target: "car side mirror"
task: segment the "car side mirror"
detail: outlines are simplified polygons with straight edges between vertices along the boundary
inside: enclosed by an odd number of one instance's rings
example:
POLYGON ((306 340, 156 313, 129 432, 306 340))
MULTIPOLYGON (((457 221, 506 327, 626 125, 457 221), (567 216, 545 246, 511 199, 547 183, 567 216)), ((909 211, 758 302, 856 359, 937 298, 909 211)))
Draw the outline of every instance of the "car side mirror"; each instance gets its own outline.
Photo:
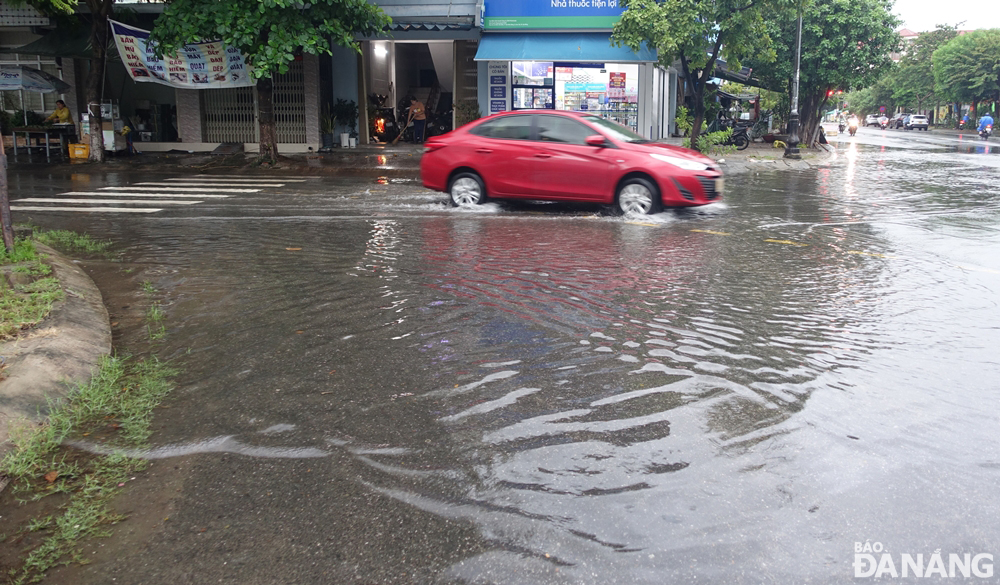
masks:
POLYGON ((586 145, 597 147, 606 147, 606 140, 603 136, 599 135, 592 135, 585 138, 586 145))

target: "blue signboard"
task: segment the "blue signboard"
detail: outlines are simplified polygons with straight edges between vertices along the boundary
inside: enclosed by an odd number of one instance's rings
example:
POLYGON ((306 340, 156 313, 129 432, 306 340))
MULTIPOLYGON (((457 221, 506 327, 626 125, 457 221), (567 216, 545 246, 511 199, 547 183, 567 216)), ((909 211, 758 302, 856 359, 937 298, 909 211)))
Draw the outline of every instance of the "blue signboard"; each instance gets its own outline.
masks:
POLYGON ((575 29, 610 30, 619 19, 624 8, 617 0, 486 0, 485 4, 483 25, 485 30, 575 29))

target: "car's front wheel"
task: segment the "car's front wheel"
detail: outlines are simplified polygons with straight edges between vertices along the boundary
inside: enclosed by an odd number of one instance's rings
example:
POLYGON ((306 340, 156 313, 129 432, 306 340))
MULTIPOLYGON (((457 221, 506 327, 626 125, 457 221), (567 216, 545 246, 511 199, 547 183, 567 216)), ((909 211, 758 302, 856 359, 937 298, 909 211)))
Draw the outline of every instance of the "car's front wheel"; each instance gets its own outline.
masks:
POLYGON ((661 209, 662 205, 658 188, 647 178, 635 177, 628 180, 621 186, 617 194, 616 203, 618 210, 624 214, 637 214, 646 215, 656 213, 661 209))
POLYGON ((486 199, 486 193, 484 184, 479 175, 473 172, 463 172, 458 174, 452 179, 448 189, 451 205, 458 207, 472 206, 482 204, 486 199))

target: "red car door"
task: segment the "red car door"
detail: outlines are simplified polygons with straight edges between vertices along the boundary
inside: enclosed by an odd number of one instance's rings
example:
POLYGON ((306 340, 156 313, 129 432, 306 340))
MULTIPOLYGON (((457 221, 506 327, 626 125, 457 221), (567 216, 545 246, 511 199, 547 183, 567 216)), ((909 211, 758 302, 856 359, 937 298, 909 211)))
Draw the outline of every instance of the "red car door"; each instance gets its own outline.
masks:
POLYGON ((536 114, 535 119, 537 140, 530 142, 534 148, 532 159, 532 173, 536 180, 536 195, 549 199, 562 199, 610 202, 613 196, 610 175, 609 148, 586 145, 586 137, 601 134, 583 123, 568 116, 536 114))
POLYGON ((531 115, 506 115, 483 123, 470 130, 466 141, 463 165, 475 169, 483 178, 488 195, 507 197, 527 197, 534 196, 535 181, 528 168, 533 159, 534 151, 533 143, 529 139, 531 135, 531 115))

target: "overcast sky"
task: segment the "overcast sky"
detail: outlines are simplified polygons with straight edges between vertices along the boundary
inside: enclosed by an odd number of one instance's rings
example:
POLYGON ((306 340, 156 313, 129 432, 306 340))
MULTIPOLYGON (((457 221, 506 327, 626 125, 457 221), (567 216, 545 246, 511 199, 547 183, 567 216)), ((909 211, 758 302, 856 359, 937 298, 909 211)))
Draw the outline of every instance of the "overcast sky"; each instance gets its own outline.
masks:
POLYGON ((935 29, 938 24, 955 25, 965 20, 959 29, 1000 28, 1000 0, 896 0, 893 12, 903 20, 902 26, 918 33, 935 29))

